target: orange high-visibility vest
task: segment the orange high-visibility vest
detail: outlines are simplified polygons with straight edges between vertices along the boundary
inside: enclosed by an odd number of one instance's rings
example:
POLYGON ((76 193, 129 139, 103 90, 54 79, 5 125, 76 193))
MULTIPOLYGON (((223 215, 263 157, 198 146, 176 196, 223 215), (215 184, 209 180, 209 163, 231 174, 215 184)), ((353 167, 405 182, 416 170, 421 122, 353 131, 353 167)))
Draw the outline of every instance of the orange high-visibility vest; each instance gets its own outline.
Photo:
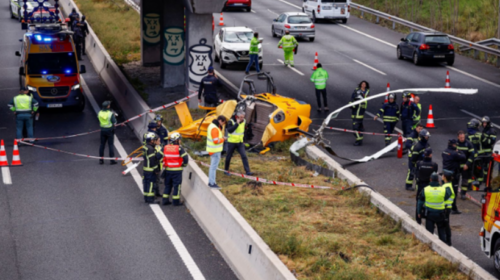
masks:
POLYGON ((166 145, 164 148, 164 165, 166 169, 172 171, 183 170, 182 166, 183 160, 179 152, 180 149, 179 145, 166 145))

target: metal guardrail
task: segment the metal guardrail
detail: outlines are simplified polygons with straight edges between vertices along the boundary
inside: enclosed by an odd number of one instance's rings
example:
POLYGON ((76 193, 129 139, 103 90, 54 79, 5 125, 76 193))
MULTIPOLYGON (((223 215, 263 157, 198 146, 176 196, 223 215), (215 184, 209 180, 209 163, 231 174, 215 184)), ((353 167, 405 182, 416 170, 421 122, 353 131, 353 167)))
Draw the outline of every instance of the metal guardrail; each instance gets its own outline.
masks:
MULTIPOLYGON (((498 47, 500 47, 500 39, 494 38, 490 38, 488 39, 476 42, 476 44, 479 44, 484 46, 488 46, 495 45, 498 47)), ((464 46, 460 47, 461 52, 462 51, 466 51, 471 49, 471 48, 467 46, 464 46)))
MULTIPOLYGON (((363 17, 365 12, 374 15, 378 18, 376 20, 378 24, 380 18, 386 19, 393 22, 393 30, 396 23, 410 28, 423 31, 440 32, 440 31, 435 30, 394 16, 362 5, 351 2, 351 8, 353 8, 361 11, 363 17)), ((495 49, 476 43, 454 36, 447 34, 452 42, 462 45, 474 50, 483 52, 490 55, 497 56, 497 66, 500 67, 500 50, 495 49)))

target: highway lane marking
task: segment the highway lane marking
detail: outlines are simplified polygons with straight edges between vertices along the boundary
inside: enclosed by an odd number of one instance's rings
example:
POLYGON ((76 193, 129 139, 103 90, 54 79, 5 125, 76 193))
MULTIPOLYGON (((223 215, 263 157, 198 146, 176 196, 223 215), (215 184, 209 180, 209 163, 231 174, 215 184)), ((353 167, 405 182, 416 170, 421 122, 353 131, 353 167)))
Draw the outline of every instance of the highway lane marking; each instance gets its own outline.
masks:
MULTIPOLYGON (((292 67, 288 65, 287 67, 297 73, 302 76, 304 76, 304 74, 298 70, 293 67, 292 67)), ((284 65, 284 62, 282 60, 278 59, 276 60, 278 61, 284 65)))
MULTIPOLYGON (((155 204, 153 205, 149 205, 170 240, 193 278, 196 280, 205 280, 205 278, 200 270, 194 261, 183 243, 159 205, 155 204)), ((80 76, 81 84, 85 94, 89 100, 95 112, 98 113, 100 109, 90 90, 85 82, 83 77, 80 76)), ((126 158, 128 155, 117 136, 115 134, 114 138, 115 142, 114 143, 116 149, 122 158, 126 158)), ((134 169, 130 172, 141 193, 143 193, 142 186, 142 179, 137 169, 134 169)), ((127 166, 131 165, 133 163, 129 163, 127 166)))
POLYGON ((383 72, 377 69, 366 64, 355 59, 353 59, 353 61, 370 69, 378 73, 386 76, 386 73, 383 72))
POLYGON ((472 74, 470 74, 464 71, 451 66, 444 66, 447 68, 458 72, 465 75, 483 82, 495 87, 500 88, 500 84, 497 84, 484 79, 479 77, 472 74))
MULTIPOLYGON (((481 122, 482 117, 479 116, 467 111, 463 109, 461 109, 462 112, 471 116, 480 120, 481 122)), ((495 124, 492 121, 491 125, 495 127, 500 129, 500 126, 495 124)))
POLYGON ((277 16, 278 15, 280 14, 274 12, 269 9, 266 10, 273 14, 277 16))
POLYGON ((337 26, 339 26, 350 30, 357 33, 365 36, 372 39, 384 44, 385 44, 394 48, 395 48, 398 46, 375 37, 368 34, 355 29, 341 24, 337 26))
MULTIPOLYGON (((403 134, 403 131, 400 129, 396 127, 393 129, 395 130, 401 134, 403 134)), ((367 111, 365 113, 373 118, 375 117, 375 115, 367 111)), ((377 121, 379 121, 380 123, 384 123, 383 122, 382 118, 378 118, 377 121)))
POLYGON ((11 185, 12 183, 12 181, 9 167, 3 167, 1 168, 3 180, 4 185, 11 185))
POLYGON ((278 0, 281 2, 294 7, 300 10, 302 10, 302 7, 296 5, 289 2, 282 0, 278 0))
POLYGON ((251 10, 252 13, 257 13, 253 10, 251 10))

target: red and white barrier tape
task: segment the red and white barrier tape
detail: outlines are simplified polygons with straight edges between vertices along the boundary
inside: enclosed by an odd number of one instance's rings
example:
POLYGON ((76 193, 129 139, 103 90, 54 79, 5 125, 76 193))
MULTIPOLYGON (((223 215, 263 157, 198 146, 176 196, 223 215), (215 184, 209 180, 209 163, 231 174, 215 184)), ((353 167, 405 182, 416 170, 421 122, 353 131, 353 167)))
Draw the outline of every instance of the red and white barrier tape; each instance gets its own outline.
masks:
POLYGON ((121 158, 117 157, 113 158, 107 157, 103 157, 87 155, 71 152, 66 151, 49 147, 37 145, 27 142, 23 141, 19 141, 19 143, 47 150, 63 153, 76 156, 82 157, 95 159, 110 160, 126 160, 139 161, 143 161, 143 158, 121 158))
MULTIPOLYGON (((466 192, 465 196, 474 203, 481 207, 482 207, 482 206, 481 202, 476 199, 469 194, 467 193, 466 192)), ((455 200, 457 198, 456 196, 455 200)))
MULTIPOLYGON (((149 113, 151 113, 169 108, 192 98, 192 97, 197 95, 197 93, 193 93, 193 94, 178 100, 149 110, 143 113, 133 117, 120 123, 115 125, 115 127, 125 126, 125 124, 129 122, 137 119, 149 113)), ((71 135, 51 137, 39 138, 26 138, 16 139, 19 141, 24 141, 37 140, 35 141, 46 140, 59 139, 72 138, 91 134, 96 133, 101 131, 100 129, 89 132, 71 135)))
POLYGON ((340 128, 330 127, 324 127, 331 130, 333 130, 342 132, 357 133, 367 135, 385 136, 390 137, 398 137, 402 134, 389 134, 370 132, 365 132, 352 130, 340 128))
MULTIPOLYGON (((290 183, 280 182, 269 180, 263 178, 237 173, 228 171, 229 174, 236 176, 263 183, 275 185, 281 185, 297 187, 305 188, 324 189, 333 189, 332 187, 322 186, 310 185, 306 184, 290 183)), ((199 163, 204 166, 209 167, 211 165, 200 161, 196 161, 199 163)), ((221 169, 217 168, 218 171, 226 171, 221 169)))

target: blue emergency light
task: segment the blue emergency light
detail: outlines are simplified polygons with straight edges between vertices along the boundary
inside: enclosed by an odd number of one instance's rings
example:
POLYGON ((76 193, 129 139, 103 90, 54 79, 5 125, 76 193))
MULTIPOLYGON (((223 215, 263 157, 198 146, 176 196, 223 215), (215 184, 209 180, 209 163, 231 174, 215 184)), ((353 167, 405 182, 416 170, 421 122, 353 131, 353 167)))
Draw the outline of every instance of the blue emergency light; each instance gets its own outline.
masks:
POLYGON ((38 41, 42 41, 42 36, 40 35, 35 35, 35 39, 38 41))
POLYGON ((69 69, 65 70, 66 75, 67 74, 70 74, 72 72, 70 71, 72 70, 69 69))
POLYGON ((42 74, 47 74, 47 72, 48 71, 44 70, 43 69, 42 74))
POLYGON ((50 38, 44 38, 44 42, 50 42, 53 40, 50 38))

